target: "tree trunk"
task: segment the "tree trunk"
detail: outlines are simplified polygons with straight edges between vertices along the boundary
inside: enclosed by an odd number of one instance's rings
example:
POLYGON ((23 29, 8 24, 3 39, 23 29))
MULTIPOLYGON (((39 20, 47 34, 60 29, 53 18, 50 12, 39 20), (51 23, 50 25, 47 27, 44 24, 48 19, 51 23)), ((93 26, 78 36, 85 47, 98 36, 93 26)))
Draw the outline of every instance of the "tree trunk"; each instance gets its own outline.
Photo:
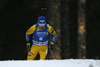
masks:
POLYGON ((85 59, 86 57, 86 30, 85 27, 86 29, 85 24, 85 0, 78 0, 78 58, 81 59, 85 59))
POLYGON ((48 9, 49 7, 49 11, 48 16, 50 25, 55 29, 57 34, 55 44, 54 52, 54 56, 56 59, 60 59, 60 47, 61 43, 60 39, 61 33, 60 35, 61 29, 60 31, 61 27, 60 29, 61 25, 61 24, 60 20, 61 22, 60 17, 60 0, 50 0, 49 4, 50 2, 48 9))

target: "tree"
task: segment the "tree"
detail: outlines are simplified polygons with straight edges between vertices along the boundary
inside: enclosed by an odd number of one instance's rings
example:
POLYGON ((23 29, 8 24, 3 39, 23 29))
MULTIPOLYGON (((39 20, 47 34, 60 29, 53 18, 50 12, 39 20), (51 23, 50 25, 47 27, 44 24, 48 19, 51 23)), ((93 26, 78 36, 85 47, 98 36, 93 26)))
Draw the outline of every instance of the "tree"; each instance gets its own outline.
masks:
POLYGON ((85 27, 86 29, 85 24, 85 0, 78 0, 78 58, 82 59, 83 57, 83 59, 86 58, 86 32, 85 27))
POLYGON ((49 4, 50 2, 48 9, 49 7, 49 11, 48 16, 50 25, 53 26, 56 31, 57 34, 55 43, 54 56, 56 59, 60 59, 60 48, 61 42, 60 37, 61 39, 61 32, 60 34, 61 30, 61 26, 59 25, 61 25, 60 18, 61 14, 60 16, 60 0, 50 0, 49 4))

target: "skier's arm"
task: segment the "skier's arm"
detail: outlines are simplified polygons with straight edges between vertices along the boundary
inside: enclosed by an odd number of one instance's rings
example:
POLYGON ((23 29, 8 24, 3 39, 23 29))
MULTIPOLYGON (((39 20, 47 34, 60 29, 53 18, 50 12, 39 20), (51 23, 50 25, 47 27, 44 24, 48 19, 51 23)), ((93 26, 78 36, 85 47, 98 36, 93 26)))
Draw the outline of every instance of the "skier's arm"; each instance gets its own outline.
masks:
POLYGON ((30 40, 30 35, 34 32, 35 28, 35 26, 36 25, 32 26, 26 31, 26 40, 28 44, 30 40))
POLYGON ((51 35, 51 40, 49 48, 52 50, 53 48, 56 35, 56 31, 54 30, 52 26, 49 26, 49 32, 51 35))
POLYGON ((51 27, 51 42, 54 42, 55 40, 56 33, 54 29, 51 27))
POLYGON ((50 27, 49 25, 49 31, 51 35, 51 42, 54 43, 56 34, 56 32, 51 25, 50 27))

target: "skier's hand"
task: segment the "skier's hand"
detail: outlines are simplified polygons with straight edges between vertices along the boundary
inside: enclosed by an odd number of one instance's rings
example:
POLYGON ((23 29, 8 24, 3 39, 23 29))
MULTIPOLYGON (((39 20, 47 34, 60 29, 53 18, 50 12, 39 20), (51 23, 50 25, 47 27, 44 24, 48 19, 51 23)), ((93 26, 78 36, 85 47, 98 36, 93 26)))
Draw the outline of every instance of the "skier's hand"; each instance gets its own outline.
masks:
POLYGON ((27 51, 30 51, 30 43, 27 43, 27 48, 26 46, 27 51))
POLYGON ((49 47, 52 51, 54 47, 54 42, 51 42, 49 47))

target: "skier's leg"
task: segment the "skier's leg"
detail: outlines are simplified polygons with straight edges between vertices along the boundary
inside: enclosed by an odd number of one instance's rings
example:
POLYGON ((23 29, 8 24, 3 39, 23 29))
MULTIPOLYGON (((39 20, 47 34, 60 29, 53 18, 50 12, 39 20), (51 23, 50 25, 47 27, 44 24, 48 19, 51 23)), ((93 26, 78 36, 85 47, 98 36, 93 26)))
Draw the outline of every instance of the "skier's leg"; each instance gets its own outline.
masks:
POLYGON ((46 56, 47 56, 48 48, 46 45, 40 45, 42 46, 39 52, 40 56, 40 59, 45 60, 46 56))
POLYGON ((40 48, 40 47, 37 46, 39 45, 36 45, 32 46, 28 56, 27 59, 28 60, 34 60, 34 59, 38 53, 40 48))

